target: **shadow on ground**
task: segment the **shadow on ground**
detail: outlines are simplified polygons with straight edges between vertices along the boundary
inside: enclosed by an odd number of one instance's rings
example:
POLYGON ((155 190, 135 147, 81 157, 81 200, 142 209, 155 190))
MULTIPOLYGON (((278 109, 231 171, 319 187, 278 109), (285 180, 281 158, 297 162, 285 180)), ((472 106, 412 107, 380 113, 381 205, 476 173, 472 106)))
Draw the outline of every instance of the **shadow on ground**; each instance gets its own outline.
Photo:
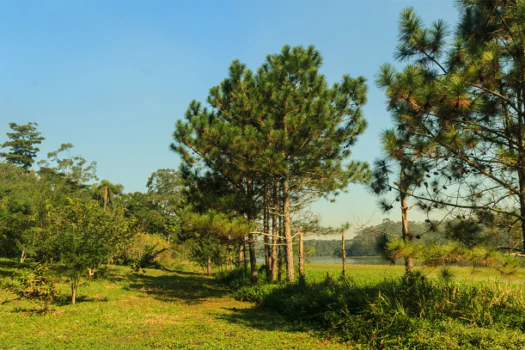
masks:
POLYGON ((135 274, 129 277, 131 282, 127 288, 145 293, 159 300, 165 301, 176 300, 182 300, 189 304, 201 303, 210 298, 219 298, 224 296, 229 293, 226 288, 222 286, 215 280, 199 274, 184 272, 173 272, 160 276, 153 276, 145 274, 135 274))
POLYGON ((241 309, 233 308, 222 308, 230 312, 218 316, 216 317, 230 323, 239 324, 260 330, 272 331, 295 332, 303 332, 309 330, 298 323, 287 320, 281 315, 261 308, 258 306, 252 306, 254 307, 241 309))
POLYGON ((12 277, 13 275, 14 269, 18 269, 29 266, 20 263, 16 261, 4 259, 0 259, 0 278, 8 277, 12 277))

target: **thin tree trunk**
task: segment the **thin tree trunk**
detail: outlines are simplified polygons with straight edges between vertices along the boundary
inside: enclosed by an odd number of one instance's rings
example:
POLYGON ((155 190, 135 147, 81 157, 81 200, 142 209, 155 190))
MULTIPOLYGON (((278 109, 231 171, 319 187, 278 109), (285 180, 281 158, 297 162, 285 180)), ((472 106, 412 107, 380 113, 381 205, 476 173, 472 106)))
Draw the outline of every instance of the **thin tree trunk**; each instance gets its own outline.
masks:
POLYGON ((246 257, 247 255, 246 242, 243 238, 243 258, 244 270, 245 276, 248 272, 248 261, 246 257))
POLYGON ((208 257, 207 260, 207 275, 210 276, 211 276, 212 268, 212 262, 211 257, 208 257))
MULTIPOLYGON (((409 243, 413 240, 409 232, 408 219, 408 213, 407 196, 405 188, 403 187, 404 177, 404 172, 402 168, 400 175, 400 182, 401 186, 400 191, 401 213, 402 223, 402 238, 405 244, 409 243)), ((408 275, 413 272, 414 262, 413 256, 405 256, 405 271, 408 275)))
POLYGON ((244 259, 243 245, 239 245, 238 256, 238 262, 237 266, 238 268, 242 268, 244 259))
POLYGON ((304 253, 303 236, 303 232, 299 232, 299 274, 300 278, 304 278, 305 277, 304 264, 304 253))
MULTIPOLYGON (((279 234, 278 243, 278 280, 280 281, 282 280, 283 262, 283 250, 284 252, 283 239, 280 237, 283 237, 284 232, 283 223, 283 216, 279 214, 279 221, 278 236, 279 234)), ((282 209, 282 205, 278 205, 280 206, 278 207, 282 209)), ((280 212, 282 213, 281 209, 280 212)))
POLYGON ((264 238, 265 265, 266 279, 268 282, 271 278, 271 255, 270 246, 269 228, 269 193, 268 186, 266 186, 264 199, 263 218, 263 232, 265 233, 264 238))
POLYGON ((277 252, 278 248, 277 229, 277 201, 276 184, 273 188, 274 194, 274 211, 272 215, 272 260, 271 258, 272 264, 271 270, 272 274, 272 280, 275 281, 277 280, 277 271, 278 267, 277 262, 277 252))
POLYGON ((72 294, 71 295, 72 299, 72 304, 76 304, 76 299, 78 283, 79 277, 73 277, 71 281, 71 290, 72 294))
POLYGON ((342 230, 341 235, 341 243, 342 251, 341 249, 342 257, 342 275, 345 276, 346 274, 346 254, 345 239, 345 235, 344 230, 342 230))
POLYGON ((521 226, 523 242, 522 249, 525 254, 525 172, 520 167, 518 170, 519 185, 520 187, 519 198, 520 210, 521 222, 521 226))
POLYGON ((26 255, 25 257, 25 249, 23 249, 21 253, 20 259, 20 263, 24 263, 26 255))
POLYGON ((253 234, 249 234, 249 252, 250 258, 251 278, 253 283, 257 282, 258 276, 258 274, 256 262, 256 257, 255 253, 254 240, 253 234))
POLYGON ((295 280, 294 268, 293 251, 293 241, 291 231, 291 207, 290 198, 289 183, 287 178, 283 180, 283 189, 284 219, 284 232, 285 242, 286 264, 287 280, 291 281, 295 280))
POLYGON ((108 198, 108 188, 106 185, 104 188, 103 199, 103 203, 104 201, 103 208, 105 212, 106 210, 108 198))
POLYGON ((278 280, 280 281, 282 280, 283 260, 283 251, 282 240, 280 237, 278 240, 278 280))

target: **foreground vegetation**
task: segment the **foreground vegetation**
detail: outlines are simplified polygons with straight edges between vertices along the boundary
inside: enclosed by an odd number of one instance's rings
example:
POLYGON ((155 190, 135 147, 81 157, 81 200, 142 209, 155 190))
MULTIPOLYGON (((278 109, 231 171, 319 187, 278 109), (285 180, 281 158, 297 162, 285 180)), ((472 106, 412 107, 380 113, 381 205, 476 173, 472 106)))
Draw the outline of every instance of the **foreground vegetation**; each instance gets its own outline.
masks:
POLYGON ((221 281, 232 288, 237 299, 255 302, 265 310, 274 311, 298 323, 313 329, 332 339, 366 348, 404 349, 408 348, 429 349, 476 348, 493 349, 521 349, 525 340, 523 332, 525 323, 525 297, 523 289, 524 271, 520 270, 514 277, 502 276, 495 270, 458 267, 441 270, 427 268, 405 276, 404 267, 353 265, 347 278, 339 278, 339 265, 311 265, 308 270, 309 278, 295 283, 273 284, 252 284, 242 271, 234 271, 221 277, 221 281), (454 275, 457 281, 451 281, 454 275))
MULTIPOLYGON (((340 344, 317 338, 309 331, 293 325, 278 314, 262 310, 249 303, 237 301, 228 295, 228 290, 213 279, 190 271, 190 267, 173 272, 150 269, 140 274, 133 273, 129 268, 112 266, 105 279, 97 279, 80 287, 76 305, 67 304, 67 300, 59 300, 43 312, 39 301, 18 298, 16 294, 0 287, 0 349, 140 349, 144 348, 209 349, 253 348, 268 349, 322 348, 331 349, 340 348, 340 344)), ((17 283, 12 277, 21 265, 11 260, 0 259, 0 286, 17 283)), ((58 287, 63 296, 68 295, 68 285, 59 282, 58 287)))
POLYGON ((524 341, 525 299, 522 286, 525 280, 525 269, 521 269, 511 276, 503 276, 497 271, 484 268, 451 267, 446 273, 436 268, 421 268, 410 277, 404 276, 404 266, 372 265, 352 265, 347 271, 347 278, 341 279, 339 265, 311 264, 306 265, 307 278, 298 282, 264 283, 262 277, 256 285, 243 270, 234 270, 214 279, 195 272, 191 265, 179 264, 176 271, 150 269, 136 274, 130 267, 110 266, 105 273, 80 286, 76 305, 70 305, 67 280, 56 271, 50 271, 48 277, 57 279, 57 293, 52 304, 47 305, 38 298, 23 297, 17 291, 21 289, 19 274, 27 265, 8 259, 0 259, 0 320, 4 326, 0 334, 0 349, 35 348, 127 348, 243 348, 273 349, 314 348, 412 348, 425 349, 475 348, 496 349, 521 348, 524 341))

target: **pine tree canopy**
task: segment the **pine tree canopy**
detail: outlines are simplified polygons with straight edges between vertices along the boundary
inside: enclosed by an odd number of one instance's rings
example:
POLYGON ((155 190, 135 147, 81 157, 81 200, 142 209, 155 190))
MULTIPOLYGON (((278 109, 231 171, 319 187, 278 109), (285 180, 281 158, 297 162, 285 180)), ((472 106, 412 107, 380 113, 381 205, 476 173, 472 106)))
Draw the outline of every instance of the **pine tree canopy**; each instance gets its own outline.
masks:
POLYGON ((427 28, 411 7, 401 13, 399 43, 395 55, 397 60, 407 62, 406 66, 397 71, 391 64, 382 65, 376 84, 385 89, 389 102, 388 107, 394 117, 397 130, 411 134, 410 143, 405 143, 412 154, 432 160, 432 172, 427 172, 422 195, 433 205, 453 205, 460 208, 484 211, 488 210, 514 217, 520 221, 525 238, 525 103, 525 54, 523 48, 525 44, 525 3, 518 1, 504 1, 464 0, 458 2, 460 21, 450 40, 451 33, 442 21, 436 21, 427 28), (457 189, 456 193, 446 192, 447 188, 457 189))

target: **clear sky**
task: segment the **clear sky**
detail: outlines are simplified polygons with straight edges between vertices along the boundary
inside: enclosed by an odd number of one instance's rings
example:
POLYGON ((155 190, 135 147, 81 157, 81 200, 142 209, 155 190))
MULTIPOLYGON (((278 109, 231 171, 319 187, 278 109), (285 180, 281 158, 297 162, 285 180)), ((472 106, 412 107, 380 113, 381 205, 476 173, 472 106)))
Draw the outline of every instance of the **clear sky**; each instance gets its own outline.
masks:
MULTIPOLYGON (((369 93, 365 114, 370 125, 353 150, 353 159, 372 161, 380 154, 378 134, 390 125, 390 118, 385 109, 385 94, 374 86, 374 76, 382 63, 393 62, 393 53, 396 45, 399 11, 412 5, 427 24, 441 18, 453 25, 458 18, 453 0, 380 0, 358 1, 330 0, 241 0, 233 1, 121 0, 0 0, 0 142, 4 142, 9 122, 23 124, 36 121, 45 140, 41 147, 42 156, 69 141, 75 146, 73 153, 98 163, 99 178, 123 184, 128 192, 145 190, 145 184, 150 174, 160 168, 178 168, 178 156, 169 150, 175 121, 183 116, 189 102, 193 99, 204 101, 210 88, 226 77, 228 67, 233 59, 239 59, 254 70, 260 66, 266 55, 279 52, 283 45, 315 45, 324 57, 323 72, 331 84, 339 80, 343 74, 362 75, 368 79, 369 93)), ((360 222, 381 221, 382 215, 377 208, 376 199, 360 186, 350 186, 349 193, 342 196, 333 205, 320 200, 312 209, 321 214, 325 224, 333 225, 356 220, 360 222)), ((393 212, 390 217, 396 221, 399 213, 393 212)))

